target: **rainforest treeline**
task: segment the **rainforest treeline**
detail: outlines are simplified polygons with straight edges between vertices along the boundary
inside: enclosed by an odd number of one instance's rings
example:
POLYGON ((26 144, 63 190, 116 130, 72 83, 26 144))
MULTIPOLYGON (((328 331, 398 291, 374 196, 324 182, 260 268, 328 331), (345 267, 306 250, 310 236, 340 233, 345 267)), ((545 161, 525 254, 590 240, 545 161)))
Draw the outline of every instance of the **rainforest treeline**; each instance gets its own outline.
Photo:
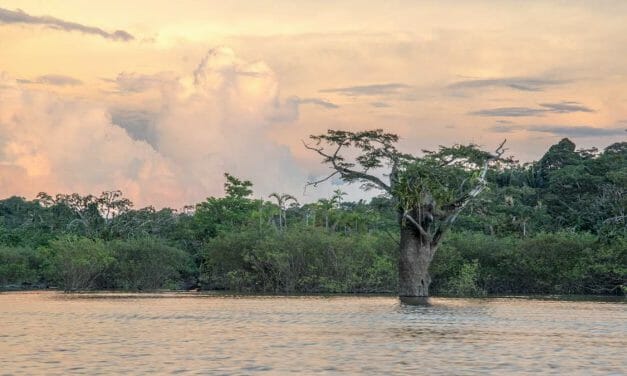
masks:
MULTIPOLYGON (((33 200, 11 197, 0 201, 0 289, 59 288, 68 291, 94 289, 144 291, 160 289, 190 289, 277 293, 372 293, 395 292, 397 287, 398 223, 396 203, 384 195, 367 201, 348 202, 339 188, 331 197, 302 205, 287 193, 275 193, 263 200, 253 198, 253 183, 226 174, 225 195, 180 210, 147 208, 135 209, 120 191, 103 192, 100 196, 73 194, 40 194, 33 200)), ((454 230, 436 254, 432 267, 432 292, 443 295, 526 294, 625 294, 627 283, 627 194, 627 142, 614 143, 601 151, 594 149, 578 150, 570 140, 565 139, 551 147, 539 161, 490 171, 488 175, 489 188, 463 211, 454 230)))

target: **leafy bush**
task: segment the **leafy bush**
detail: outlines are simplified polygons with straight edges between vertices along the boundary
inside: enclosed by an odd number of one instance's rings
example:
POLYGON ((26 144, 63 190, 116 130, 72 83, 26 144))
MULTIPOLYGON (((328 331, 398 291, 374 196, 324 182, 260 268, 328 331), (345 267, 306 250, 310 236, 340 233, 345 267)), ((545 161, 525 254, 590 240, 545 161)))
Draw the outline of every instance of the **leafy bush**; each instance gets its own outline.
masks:
POLYGON ((32 248, 0 246, 0 287, 10 285, 31 285, 37 283, 40 278, 39 273, 42 261, 42 258, 38 252, 32 248))
POLYGON ((251 230, 223 235, 209 241, 206 246, 205 259, 201 273, 204 288, 220 288, 249 291, 282 292, 355 292, 394 291, 396 284, 396 245, 379 236, 368 235, 350 236, 334 233, 329 233, 321 229, 293 227, 283 232, 272 231, 261 234, 257 231, 251 230))
POLYGON ((259 235, 251 231, 243 231, 241 232, 232 232, 210 239, 205 245, 202 256, 199 279, 204 289, 229 289, 239 291, 245 290, 245 287, 251 283, 244 283, 239 281, 248 280, 242 274, 246 265, 244 258, 247 251, 253 249, 259 241, 259 235))
POLYGON ((519 261, 519 266, 525 273, 528 285, 527 289, 533 293, 560 293, 565 294, 584 293, 583 276, 578 265, 592 261, 585 256, 598 251, 600 247, 595 236, 587 233, 557 232, 559 233, 544 233, 522 241, 518 252, 513 257, 519 261))
POLYGON ((581 260, 576 267, 576 273, 579 277, 580 287, 582 293, 591 294, 610 294, 623 295, 627 294, 627 239, 621 238, 610 244, 604 244, 598 249, 587 249, 581 260))
POLYGON ((141 238, 125 241, 114 241, 107 244, 116 260, 110 267, 108 280, 112 282, 115 288, 129 289, 150 290, 162 288, 169 282, 177 281, 181 275, 189 266, 190 262, 188 254, 177 248, 168 245, 162 241, 154 238, 141 238))
POLYGON ((486 291, 478 285, 479 273, 479 264, 477 258, 471 261, 463 264, 458 275, 449 280, 447 289, 444 291, 448 294, 458 296, 486 296, 486 291))
POLYGON ((601 243, 597 237, 587 233, 560 232, 554 233, 543 233, 527 238, 489 236, 481 233, 464 232, 451 234, 436 254, 432 267, 433 291, 437 293, 454 293, 459 284, 461 277, 472 270, 468 266, 465 272, 461 269, 477 260, 478 266, 476 283, 490 293, 593 294, 603 293, 622 294, 627 278, 627 245, 624 239, 619 239, 610 244, 601 243))
POLYGON ((96 279, 104 273, 105 271, 115 260, 112 254, 103 241, 98 239, 94 240, 88 238, 72 236, 65 236, 51 242, 47 248, 48 266, 48 274, 50 279, 55 282, 66 291, 83 290, 94 287, 96 279))
POLYGON ((448 293, 450 281, 458 277, 464 265, 473 262, 476 258, 480 267, 477 283, 489 292, 494 293, 506 293, 516 291, 522 287, 521 282, 525 278, 518 265, 514 253, 519 246, 520 239, 512 237, 505 237, 499 238, 481 233, 473 232, 462 232, 460 233, 452 233, 444 242, 436 254, 432 266, 432 292, 437 293, 448 293))

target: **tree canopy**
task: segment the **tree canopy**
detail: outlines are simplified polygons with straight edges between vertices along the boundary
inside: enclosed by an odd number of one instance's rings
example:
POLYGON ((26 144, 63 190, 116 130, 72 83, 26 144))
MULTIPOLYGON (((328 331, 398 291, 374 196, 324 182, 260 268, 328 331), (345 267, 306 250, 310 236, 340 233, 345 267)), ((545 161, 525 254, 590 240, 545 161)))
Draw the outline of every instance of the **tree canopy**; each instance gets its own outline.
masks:
POLYGON ((511 158, 503 158, 505 141, 498 146, 494 153, 483 151, 476 145, 454 145, 450 147, 440 146, 437 151, 423 150, 423 156, 417 156, 401 152, 395 147, 399 136, 378 129, 358 132, 330 130, 325 134, 309 136, 314 145, 305 143, 305 147, 316 152, 323 158, 322 162, 329 165, 333 171, 328 176, 308 184, 315 186, 337 175, 348 183, 361 182, 365 189, 379 188, 395 199, 401 215, 400 221, 408 221, 427 239, 435 245, 439 244, 443 235, 450 227, 467 204, 484 190, 487 185, 486 175, 490 166, 500 166, 513 163, 511 158), (387 168, 388 183, 381 176, 371 172, 387 168), (353 159, 348 159, 353 153, 358 153, 353 159))

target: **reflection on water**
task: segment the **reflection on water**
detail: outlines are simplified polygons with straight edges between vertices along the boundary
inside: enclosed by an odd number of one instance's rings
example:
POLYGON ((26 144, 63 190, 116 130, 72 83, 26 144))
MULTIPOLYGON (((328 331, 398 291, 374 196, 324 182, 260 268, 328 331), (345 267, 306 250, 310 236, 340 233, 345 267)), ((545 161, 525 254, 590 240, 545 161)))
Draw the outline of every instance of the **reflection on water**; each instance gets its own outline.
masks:
POLYGON ((394 297, 317 297, 221 296, 184 293, 168 294, 69 294, 42 292, 0 294, 0 374, 253 374, 257 373, 276 374, 356 373, 363 374, 570 374, 627 374, 627 305, 622 302, 544 300, 511 298, 487 299, 434 299, 431 306, 405 306, 394 297))

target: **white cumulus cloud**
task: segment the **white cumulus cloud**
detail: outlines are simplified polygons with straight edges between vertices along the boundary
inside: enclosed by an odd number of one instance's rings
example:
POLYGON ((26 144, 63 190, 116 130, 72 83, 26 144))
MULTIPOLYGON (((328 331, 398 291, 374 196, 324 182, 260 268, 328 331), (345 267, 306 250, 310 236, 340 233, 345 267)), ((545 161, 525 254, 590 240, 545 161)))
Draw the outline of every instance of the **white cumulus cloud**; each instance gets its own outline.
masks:
POLYGON ((223 190, 223 172, 229 172, 253 181, 258 194, 267 194, 273 191, 301 191, 306 179, 306 172, 295 163, 287 147, 276 143, 266 135, 287 107, 279 98, 279 82, 273 71, 264 62, 248 62, 239 58, 229 48, 217 48, 209 51, 194 71, 182 76, 161 73, 153 75, 123 73, 114 82, 119 89, 110 100, 93 101, 63 97, 52 92, 37 90, 4 75, 0 80, 0 197, 16 194, 31 197, 39 191, 94 193, 110 189, 121 189, 139 205, 179 206, 200 201, 210 195, 220 195, 223 190), (141 132, 151 133, 143 138, 141 132))

